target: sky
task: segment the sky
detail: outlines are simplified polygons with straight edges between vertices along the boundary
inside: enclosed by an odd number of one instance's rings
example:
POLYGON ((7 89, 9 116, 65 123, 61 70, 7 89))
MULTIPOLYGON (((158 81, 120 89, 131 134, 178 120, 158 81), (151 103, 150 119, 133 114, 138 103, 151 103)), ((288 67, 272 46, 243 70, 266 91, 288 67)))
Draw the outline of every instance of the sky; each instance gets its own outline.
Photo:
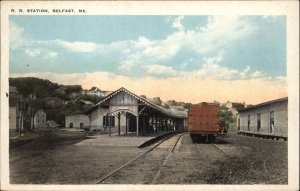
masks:
POLYGON ((160 97, 164 102, 171 99, 193 103, 198 103, 204 101, 221 101, 245 102, 249 104, 254 104, 287 96, 286 68, 286 16, 197 16, 182 15, 162 16, 103 16, 9 16, 9 22, 9 51, 9 71, 10 77, 25 77, 29 76, 41 78, 65 85, 78 84, 87 89, 93 86, 97 86, 102 90, 112 91, 124 87, 135 94, 150 97, 160 97))

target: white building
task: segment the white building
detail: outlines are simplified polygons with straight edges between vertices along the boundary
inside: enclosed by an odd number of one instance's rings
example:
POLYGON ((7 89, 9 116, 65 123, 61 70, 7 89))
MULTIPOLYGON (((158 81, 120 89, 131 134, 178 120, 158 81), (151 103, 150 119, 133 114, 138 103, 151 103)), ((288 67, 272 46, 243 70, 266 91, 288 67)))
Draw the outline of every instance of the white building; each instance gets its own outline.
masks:
POLYGON ((251 132, 257 134, 277 135, 278 136, 287 137, 288 133, 288 97, 261 103, 257 105, 249 107, 239 112, 237 119, 237 124, 239 132, 251 132))
POLYGON ((91 96, 105 97, 106 96, 110 94, 111 93, 113 93, 111 91, 107 91, 95 90, 90 90, 86 92, 86 95, 91 96))
POLYGON ((19 97, 20 97, 18 92, 15 86, 9 86, 9 130, 12 131, 16 131, 18 129, 19 123, 18 125, 19 117, 19 97))
POLYGON ((45 128, 47 127, 46 114, 43 110, 39 110, 35 113, 34 120, 34 128, 45 128))
POLYGON ((172 111, 185 111, 185 108, 182 106, 169 106, 169 109, 172 111))
POLYGON ((79 115, 66 116, 65 119, 65 127, 70 128, 80 128, 89 127, 90 123, 90 121, 88 115, 83 114, 79 114, 79 115))

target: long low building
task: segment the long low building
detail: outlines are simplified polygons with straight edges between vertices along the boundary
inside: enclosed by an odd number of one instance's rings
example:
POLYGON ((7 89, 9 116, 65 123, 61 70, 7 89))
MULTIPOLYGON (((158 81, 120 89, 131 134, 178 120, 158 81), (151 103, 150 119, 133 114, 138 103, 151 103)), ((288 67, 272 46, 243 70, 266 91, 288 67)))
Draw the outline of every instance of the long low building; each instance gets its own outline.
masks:
POLYGON ((67 116, 65 118, 65 127, 72 128, 79 128, 88 127, 90 124, 89 117, 85 114, 81 114, 77 115, 67 116))
POLYGON ((118 132, 118 134, 126 134, 129 132, 138 134, 149 134, 157 132, 176 130, 186 130, 187 126, 187 111, 171 110, 154 104, 141 97, 136 95, 122 87, 106 96, 86 113, 84 114, 73 116, 66 116, 65 121, 66 122, 65 126, 72 128, 89 128, 109 132, 118 132))
POLYGON ((278 99, 258 104, 244 109, 240 111, 237 116, 237 124, 239 132, 246 132, 254 133, 258 135, 260 134, 265 135, 271 135, 283 137, 287 137, 288 133, 288 98, 287 97, 278 99))

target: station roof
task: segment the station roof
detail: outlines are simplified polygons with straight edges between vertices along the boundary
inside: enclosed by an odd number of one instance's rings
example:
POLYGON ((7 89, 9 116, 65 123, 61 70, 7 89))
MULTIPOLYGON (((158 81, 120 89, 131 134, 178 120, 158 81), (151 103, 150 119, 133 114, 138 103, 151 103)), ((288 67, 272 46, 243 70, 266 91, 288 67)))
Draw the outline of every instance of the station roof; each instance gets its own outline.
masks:
POLYGON ((125 92, 144 104, 159 112, 174 118, 187 118, 188 116, 187 112, 185 111, 176 111, 168 109, 158 105, 154 104, 139 96, 138 96, 124 88, 125 87, 121 87, 121 88, 111 93, 105 97, 94 106, 91 110, 91 111, 95 109, 98 106, 102 104, 116 95, 120 92, 125 92))
POLYGON ((246 107, 246 108, 239 111, 239 113, 250 110, 256 108, 272 104, 285 101, 288 101, 288 97, 283 97, 285 98, 281 98, 265 102, 257 104, 258 105, 249 106, 251 107, 246 107))

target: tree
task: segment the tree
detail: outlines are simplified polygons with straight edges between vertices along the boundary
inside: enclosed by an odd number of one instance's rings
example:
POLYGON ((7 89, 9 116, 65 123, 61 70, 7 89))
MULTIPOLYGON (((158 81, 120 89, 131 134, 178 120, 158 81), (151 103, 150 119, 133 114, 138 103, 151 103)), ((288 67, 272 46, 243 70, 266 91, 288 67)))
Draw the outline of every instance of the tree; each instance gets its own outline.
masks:
POLYGON ((168 104, 164 103, 163 106, 165 108, 169 109, 170 106, 168 104))
POLYGON ((215 100, 214 99, 213 103, 219 106, 221 105, 220 102, 219 102, 215 100))
POLYGON ((221 111, 222 109, 223 111, 226 110, 226 112, 229 108, 224 105, 221 105, 219 106, 221 111))
POLYGON ((162 106, 162 102, 160 98, 161 97, 157 97, 153 98, 153 103, 157 105, 162 106))
POLYGON ((249 106, 248 104, 246 108, 249 108, 255 106, 251 104, 249 104, 249 106))
POLYGON ((99 91, 101 90, 97 87, 93 86, 92 89, 91 87, 89 91, 99 91))
POLYGON ((233 122, 234 120, 233 119, 233 115, 231 111, 225 110, 220 110, 220 120, 224 121, 233 122))
POLYGON ((95 104, 99 102, 99 101, 103 99, 103 97, 93 96, 84 95, 79 98, 86 101, 90 101, 95 104))
POLYGON ((234 102, 232 103, 232 107, 236 109, 238 111, 245 109, 245 104, 244 103, 234 102))
POLYGON ((67 95, 68 95, 74 92, 77 93, 79 93, 83 90, 81 85, 69 85, 65 86, 65 91, 67 95))
POLYGON ((190 105, 190 103, 185 103, 185 101, 182 105, 185 109, 189 109, 190 105))

